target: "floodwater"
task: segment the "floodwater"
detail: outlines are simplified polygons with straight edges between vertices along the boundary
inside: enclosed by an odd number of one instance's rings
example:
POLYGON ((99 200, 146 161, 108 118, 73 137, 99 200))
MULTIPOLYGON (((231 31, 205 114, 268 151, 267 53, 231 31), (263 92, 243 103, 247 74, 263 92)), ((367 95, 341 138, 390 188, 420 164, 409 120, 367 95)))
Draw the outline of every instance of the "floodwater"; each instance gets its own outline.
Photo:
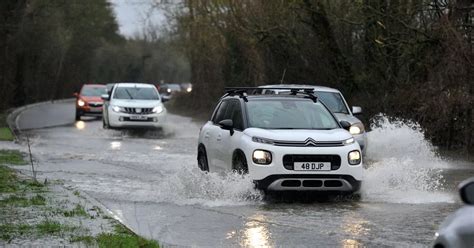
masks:
MULTIPOLYGON (((247 178, 231 174, 205 174, 198 170, 196 161, 197 139, 200 125, 185 117, 169 115, 168 124, 162 131, 143 131, 103 130, 101 121, 94 119, 83 120, 65 126, 27 131, 32 144, 32 150, 38 165, 38 176, 49 180, 60 179, 66 184, 84 192, 100 201, 118 218, 141 235, 159 240, 163 244, 182 246, 230 247, 352 247, 417 246, 424 247, 431 244, 438 226, 445 217, 461 206, 455 186, 462 180, 474 175, 474 165, 464 162, 447 161, 437 157, 432 146, 425 140, 419 127, 412 123, 390 122, 384 115, 369 134, 366 174, 360 199, 338 198, 311 200, 305 197, 286 200, 265 198, 259 191, 253 189, 251 181, 247 178)), ((65 104, 59 104, 64 109, 65 104)))

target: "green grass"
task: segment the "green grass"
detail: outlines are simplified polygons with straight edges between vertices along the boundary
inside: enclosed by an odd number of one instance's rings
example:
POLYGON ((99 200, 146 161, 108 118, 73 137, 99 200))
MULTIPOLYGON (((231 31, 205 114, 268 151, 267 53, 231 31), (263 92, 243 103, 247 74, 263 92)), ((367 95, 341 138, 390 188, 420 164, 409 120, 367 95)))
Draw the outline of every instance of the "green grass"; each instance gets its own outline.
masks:
POLYGON ((135 234, 120 224, 115 225, 115 233, 104 233, 100 234, 96 237, 88 236, 78 236, 71 239, 71 242, 80 242, 88 246, 93 246, 97 245, 100 247, 108 248, 109 247, 129 247, 152 248, 160 248, 158 242, 151 240, 146 239, 135 234))
POLYGON ((6 240, 10 240, 15 237, 32 233, 34 229, 34 226, 29 225, 25 224, 3 224, 5 225, 0 225, 0 239, 6 240))
POLYGON ((0 127, 0 141, 13 141, 14 139, 14 137, 11 131, 8 127, 0 127))
POLYGON ((28 162, 24 160, 23 155, 22 153, 16 150, 0 150, 0 164, 5 165, 24 165, 28 164, 28 162))
POLYGON ((57 221, 45 220, 35 225, 21 224, 8 224, 0 225, 0 239, 6 240, 10 240, 13 238, 22 236, 43 235, 41 236, 54 235, 58 235, 65 232, 72 232, 78 228, 70 226, 61 224, 57 221))
POLYGON ((57 234, 61 232, 63 228, 63 226, 58 222, 56 221, 47 220, 43 221, 36 226, 39 233, 43 235, 46 235, 57 234))
POLYGON ((90 217, 90 216, 84 209, 81 205, 77 204, 76 204, 75 208, 71 210, 67 211, 64 211, 63 214, 66 217, 79 216, 90 217))
POLYGON ((38 194, 31 198, 27 198, 23 196, 13 195, 12 195, 4 199, 0 200, 0 206, 10 205, 23 207, 32 206, 36 206, 45 205, 46 203, 46 199, 42 196, 38 194))

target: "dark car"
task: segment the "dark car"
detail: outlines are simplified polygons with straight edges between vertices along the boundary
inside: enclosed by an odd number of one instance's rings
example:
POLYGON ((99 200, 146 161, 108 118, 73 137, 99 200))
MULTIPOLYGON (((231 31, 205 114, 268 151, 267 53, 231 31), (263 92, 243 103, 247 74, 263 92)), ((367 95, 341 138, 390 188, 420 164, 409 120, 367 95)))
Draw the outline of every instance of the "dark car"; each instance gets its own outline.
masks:
POLYGON ((103 100, 100 95, 107 94, 107 90, 106 86, 97 84, 84 84, 81 89, 79 93, 73 93, 76 98, 76 106, 75 119, 80 120, 82 116, 101 116, 102 114, 103 100))

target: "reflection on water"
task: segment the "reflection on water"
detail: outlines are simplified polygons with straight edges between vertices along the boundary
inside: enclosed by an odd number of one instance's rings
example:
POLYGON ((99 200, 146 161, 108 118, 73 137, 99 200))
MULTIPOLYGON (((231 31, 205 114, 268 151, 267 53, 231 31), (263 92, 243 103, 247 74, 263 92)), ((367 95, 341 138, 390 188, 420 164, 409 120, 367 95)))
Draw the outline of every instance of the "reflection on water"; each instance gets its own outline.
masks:
POLYGON ((247 247, 273 247, 271 240, 271 235, 268 229, 267 223, 265 223, 266 219, 263 215, 258 214, 251 217, 247 223, 243 235, 242 246, 247 247))
POLYGON ((363 245, 359 240, 368 236, 370 231, 370 229, 368 226, 370 222, 364 219, 357 215, 353 215, 347 216, 343 219, 342 225, 342 229, 351 239, 342 239, 342 247, 346 248, 355 247, 362 247, 363 245))
POLYGON ((114 141, 110 143, 111 145, 111 149, 115 150, 119 150, 121 146, 121 142, 119 141, 114 141))
POLYGON ((84 121, 78 121, 75 123, 75 127, 79 130, 81 130, 85 129, 86 126, 84 121))

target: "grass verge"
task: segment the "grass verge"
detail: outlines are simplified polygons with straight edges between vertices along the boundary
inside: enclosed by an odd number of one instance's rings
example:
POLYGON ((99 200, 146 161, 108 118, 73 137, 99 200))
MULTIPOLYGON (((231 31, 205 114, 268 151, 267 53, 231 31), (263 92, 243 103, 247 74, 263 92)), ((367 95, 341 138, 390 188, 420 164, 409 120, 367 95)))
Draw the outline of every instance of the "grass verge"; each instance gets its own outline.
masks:
POLYGON ((1 114, 0 115, 0 141, 13 141, 14 139, 13 133, 11 131, 7 124, 6 120, 7 114, 3 113, 1 114))

